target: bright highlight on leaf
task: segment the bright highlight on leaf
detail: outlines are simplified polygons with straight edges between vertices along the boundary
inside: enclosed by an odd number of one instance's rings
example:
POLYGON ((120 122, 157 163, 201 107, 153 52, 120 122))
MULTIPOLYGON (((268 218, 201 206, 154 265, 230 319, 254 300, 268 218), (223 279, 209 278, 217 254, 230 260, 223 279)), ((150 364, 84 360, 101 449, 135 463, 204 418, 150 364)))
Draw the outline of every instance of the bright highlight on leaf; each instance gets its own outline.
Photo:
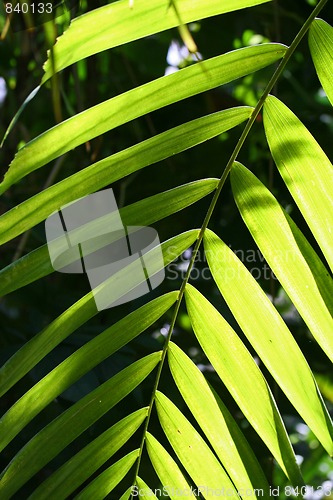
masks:
POLYGON ((333 57, 333 27, 323 20, 321 19, 315 19, 311 25, 309 32, 309 45, 312 57, 319 79, 326 94, 332 105, 333 105, 333 83, 332 79, 333 57))
POLYGON ((185 468, 197 486, 198 485, 203 486, 202 493, 205 498, 209 496, 208 489, 212 491, 229 491, 229 496, 236 495, 233 485, 216 457, 196 430, 175 405, 162 393, 158 392, 156 396, 156 407, 161 425, 171 445, 185 468))
POLYGON ((45 427, 37 434, 20 450, 1 475, 1 492, 4 498, 9 497, 18 491, 21 486, 85 430, 100 418, 116 404, 120 401, 144 380, 155 367, 161 358, 161 352, 156 352, 143 358, 126 368, 76 403, 45 427))
MULTIPOLYGON (((55 71, 59 71, 76 62, 91 55, 134 40, 175 27, 182 23, 189 23, 193 21, 265 3, 269 0, 214 0, 202 3, 189 0, 173 0, 178 12, 170 4, 170 0, 150 0, 149 3, 140 1, 136 2, 133 9, 129 9, 128 0, 122 0, 102 7, 75 19, 65 34, 59 38, 54 48, 55 71)), ((50 54, 44 68, 45 72, 42 82, 46 81, 53 74, 50 54)))
POLYGON ((259 489, 268 495, 269 487, 263 472, 246 440, 226 408, 222 412, 204 376, 191 360, 181 349, 171 342, 168 351, 168 357, 170 369, 176 384, 190 410, 208 439, 211 445, 236 487, 238 491, 255 491, 259 489), (200 393, 201 405, 196 404, 200 393))
MULTIPOLYGON (((204 239, 207 260, 214 279, 222 295, 240 326, 262 361, 266 366, 291 402, 321 442, 329 454, 333 455, 333 425, 329 414, 320 395, 312 373, 301 351, 285 323, 267 296, 244 265, 227 245, 211 231, 207 230, 204 239)), ((247 182, 246 191, 250 193, 254 183, 247 182)), ((257 220, 262 228, 265 224, 265 220, 257 220)), ((233 176, 234 192, 238 183, 233 176)), ((271 225, 274 218, 270 217, 266 223, 271 225)), ((238 165, 238 171, 242 173, 242 167, 238 165)), ((273 230, 277 225, 273 224, 273 230)))
POLYGON ((282 469, 294 485, 304 484, 287 434, 283 423, 270 390, 261 372, 249 352, 231 327, 205 297, 191 285, 187 285, 185 294, 187 308, 194 332, 203 350, 221 379, 237 403, 247 419, 251 424, 270 450, 282 469))
MULTIPOLYGON (((36 489, 35 489, 29 500, 48 500, 50 496, 66 498, 82 484, 115 453, 126 443, 147 416, 148 408, 143 408, 126 417, 118 422, 81 450, 49 477, 36 489)), ((116 473, 114 469, 112 473, 116 473)))
MULTIPOLYGON (((3 394, 27 373, 55 347, 80 326, 98 313, 92 297, 92 292, 90 292, 74 304, 51 323, 42 331, 28 342, 19 350, 4 364, 0 370, 0 385, 1 389, 0 393, 3 394)), ((181 234, 163 243, 162 248, 165 266, 174 260, 193 244, 199 231, 193 230, 181 234)), ((116 279, 118 273, 110 279, 116 279)), ((118 290, 115 286, 115 294, 118 290)))
POLYGON ((298 228, 285 213, 275 198, 255 176, 241 164, 236 163, 233 168, 231 174, 232 187, 235 199, 241 214, 259 248, 269 265, 303 318, 312 333, 327 355, 333 361, 333 341, 332 296, 333 286, 332 281, 327 271, 316 256, 310 245, 305 243, 298 228), (327 304, 329 300, 331 304, 330 309, 327 304), (262 203, 256 203, 259 198, 262 203))

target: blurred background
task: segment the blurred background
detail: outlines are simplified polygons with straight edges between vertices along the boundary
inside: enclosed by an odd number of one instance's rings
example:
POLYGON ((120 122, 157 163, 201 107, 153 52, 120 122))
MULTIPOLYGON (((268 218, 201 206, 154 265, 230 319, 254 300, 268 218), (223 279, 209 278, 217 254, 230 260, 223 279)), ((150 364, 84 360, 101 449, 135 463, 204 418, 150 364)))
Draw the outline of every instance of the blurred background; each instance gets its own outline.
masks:
MULTIPOLYGON (((289 45, 317 2, 313 0, 275 0, 264 5, 192 23, 188 26, 199 51, 195 56, 189 52, 176 28, 96 55, 65 69, 52 85, 48 82, 26 106, 0 151, 0 178, 4 174, 18 149, 44 131, 75 114, 137 86, 194 63, 241 47, 272 41, 289 45)), ((274 70, 271 66, 254 74, 147 115, 100 136, 68 153, 48 166, 34 172, 6 192, 0 199, 1 214, 49 186, 99 160, 179 124, 216 111, 240 105, 255 105, 274 70)), ((13 117, 31 91, 39 85, 47 51, 68 26, 72 18, 111 2, 104 0, 67 2, 68 11, 59 3, 56 18, 33 28, 27 16, 21 16, 12 28, 6 20, 5 5, 0 6, 0 134, 2 138, 13 117)), ((329 408, 333 410, 333 376, 329 360, 316 343, 302 320, 263 259, 240 217, 227 181, 209 226, 234 250, 274 302, 294 335, 312 369, 329 408)), ((86 276, 54 273, 0 300, 0 365, 33 336, 90 290, 86 276)), ((220 177, 244 124, 212 140, 160 163, 146 168, 112 185, 119 208, 193 180, 209 177, 220 177)), ((307 482, 315 491, 304 498, 333 498, 323 491, 333 491, 333 475, 331 462, 316 439, 275 384, 240 331, 211 278, 202 249, 192 272, 192 282, 215 306, 233 326, 255 357, 271 385, 307 482)), ((273 91, 305 124, 332 160, 333 156, 333 111, 319 83, 304 38, 273 91)), ((6 449, 1 459, 1 470, 36 431, 113 374, 149 352, 161 349, 168 327, 168 313, 152 328, 85 376, 49 405, 6 449)), ((139 306, 166 291, 179 289, 192 253, 190 248, 175 262, 168 266, 164 283, 150 294, 127 304, 101 312, 56 348, 0 401, 1 415, 34 383, 84 343, 139 306)), ((173 338, 201 368, 235 417, 254 449, 270 480, 283 488, 285 480, 266 448, 249 425, 228 393, 220 384, 197 344, 184 308, 181 309, 173 338)), ((260 114, 238 158, 267 185, 314 245, 318 249, 270 158, 260 114)), ((140 388, 83 434, 31 481, 16 498, 23 498, 64 461, 126 413, 129 407, 147 403, 151 385, 140 388)), ((162 241, 188 229, 201 227, 211 196, 155 224, 162 241)), ((40 225, 0 248, 0 269, 46 242, 44 224, 40 225)), ((186 414, 184 405, 169 375, 165 372, 162 387, 186 414)), ((327 6, 321 16, 332 25, 333 11, 327 6)), ((144 472, 153 485, 156 478, 150 469, 144 472)), ((117 488, 109 498, 120 498, 117 488)))

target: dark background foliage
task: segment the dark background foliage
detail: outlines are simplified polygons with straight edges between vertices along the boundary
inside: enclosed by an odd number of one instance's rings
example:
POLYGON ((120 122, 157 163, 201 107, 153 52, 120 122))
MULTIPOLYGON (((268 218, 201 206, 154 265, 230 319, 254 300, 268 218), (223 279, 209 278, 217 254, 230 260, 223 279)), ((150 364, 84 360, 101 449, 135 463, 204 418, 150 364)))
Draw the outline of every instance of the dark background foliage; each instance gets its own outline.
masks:
MULTIPOLYGON (((62 72, 58 89, 60 106, 53 100, 50 85, 45 85, 28 105, 1 150, 0 175, 4 173, 18 148, 59 121, 123 92, 163 75, 167 67, 167 53, 172 41, 184 44, 175 29, 94 56, 62 72)), ((215 111, 243 104, 254 105, 275 68, 269 67, 258 73, 152 113, 100 136, 68 153, 59 161, 35 172, 6 192, 0 200, 1 213, 39 192, 50 182, 56 182, 98 160, 179 124, 215 111)), ((255 42, 278 41, 289 44, 312 9, 313 1, 299 0, 295 1, 277 0, 258 7, 208 19, 190 26, 199 51, 205 59, 255 42)), ((88 283, 82 275, 75 276, 55 273, 0 300, 0 360, 1 364, 27 341, 89 290, 88 283)), ((333 380, 330 376, 328 359, 316 345, 303 322, 262 260, 236 208, 227 182, 209 227, 236 251, 278 306, 318 379, 329 406, 333 401, 333 380)), ((148 167, 112 185, 119 205, 123 206, 186 182, 207 177, 219 177, 239 136, 241 128, 237 128, 219 137, 165 161, 148 167)), ((0 102, 0 133, 2 137, 13 116, 26 97, 39 83, 47 49, 69 23, 65 16, 57 18, 52 27, 43 25, 34 30, 10 31, 0 43, 0 76, 6 84, 6 95, 0 102)), ((274 91, 299 117, 312 133, 332 160, 333 111, 323 95, 304 39, 274 91)), ((13 455, 36 431, 99 384, 136 359, 161 348, 168 320, 167 314, 151 329, 86 375, 48 406, 6 449, 0 463, 2 469, 13 455)), ((41 362, 2 399, 1 414, 29 387, 81 345, 131 311, 152 298, 153 294, 100 313, 68 338, 41 362)), ((239 159, 270 188, 311 240, 311 238, 272 162, 266 144, 260 114, 239 159)), ((325 466, 320 473, 319 467, 324 455, 314 437, 304 431, 293 409, 272 381, 281 413, 294 440, 296 453, 304 457, 304 469, 311 484, 321 484, 326 477, 325 466), (313 446, 311 455, 304 441, 313 446)), ((70 456, 133 407, 147 404, 151 388, 151 379, 80 437, 46 467, 16 498, 21 498, 70 456)), ((206 199, 154 225, 164 240, 185 230, 201 226, 210 199, 206 199)), ((268 475, 282 481, 265 447, 249 426, 228 394, 219 384, 216 388, 246 433, 268 475)), ((0 249, 1 269, 14 259, 45 243, 44 227, 41 223, 25 237, 18 237, 0 249)), ((193 337, 186 313, 182 310, 175 329, 176 341, 204 370, 214 387, 215 378, 193 337)), ((202 252, 193 272, 193 282, 240 333, 211 279, 202 252)), ((167 269, 167 278, 155 294, 179 288, 189 253, 185 253, 181 260, 167 269)), ((169 375, 165 372, 161 388, 186 411, 169 375)), ((103 5, 106 1, 97 0, 76 5, 70 13, 74 16, 103 5)), ((333 14, 326 8, 322 16, 331 24, 333 14)), ((180 62, 180 67, 194 63, 189 56, 180 62)), ((118 498, 116 489, 111 498, 118 498)), ((271 380, 264 368, 264 374, 271 380)))

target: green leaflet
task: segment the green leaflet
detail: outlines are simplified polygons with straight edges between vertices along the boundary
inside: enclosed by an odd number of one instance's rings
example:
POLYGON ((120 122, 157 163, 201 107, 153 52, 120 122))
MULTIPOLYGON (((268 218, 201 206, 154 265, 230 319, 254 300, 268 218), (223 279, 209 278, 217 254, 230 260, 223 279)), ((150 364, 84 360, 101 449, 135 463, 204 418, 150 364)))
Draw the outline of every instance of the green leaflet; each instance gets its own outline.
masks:
POLYGON ((0 480, 0 487, 1 495, 4 500, 9 498, 37 472, 77 437, 121 400, 143 381, 156 366, 161 358, 161 352, 156 352, 145 357, 134 363, 120 372, 76 403, 45 427, 37 434, 18 452, 2 474, 0 480))
MULTIPOLYGON (((98 312, 92 296, 92 292, 90 292, 68 309, 28 342, 6 362, 0 370, 0 394, 3 394, 19 380, 45 356, 56 346, 66 338, 80 326, 86 322, 98 312)), ((171 262, 190 246, 195 240, 198 234, 198 230, 193 230, 181 234, 165 242, 161 245, 163 253, 165 266, 171 262)), ((115 279, 121 275, 117 272, 111 279, 115 279)), ((131 266, 127 266, 127 270, 123 276, 128 276, 128 268, 131 266)), ((119 292, 118 288, 114 291, 119 292)))
MULTIPOLYGON (((177 386, 185 401, 216 453, 239 492, 261 490, 268 496, 269 487, 264 474, 252 451, 237 425, 229 413, 225 416, 220 409, 216 400, 204 376, 197 367, 181 349, 171 342, 168 349, 168 359, 171 372, 177 386), (238 445, 235 446, 235 436, 238 445), (240 448, 243 454, 239 453, 240 448)), ((254 492, 253 497, 257 498, 254 492)))
POLYGON ((220 314, 210 303, 206 298, 191 285, 187 285, 185 293, 187 308, 194 332, 202 348, 221 379, 239 406, 243 413, 270 450, 284 472, 294 485, 302 485, 303 481, 287 434, 282 420, 270 390, 261 372, 247 349, 233 330, 220 314))
POLYGON ((74 498, 77 500, 104 500, 107 495, 113 490, 129 471, 135 462, 139 455, 139 449, 137 449, 128 454, 103 472, 95 479, 81 492, 74 498))
POLYGON ((188 473, 192 478, 195 484, 202 487, 201 493, 206 498, 208 496, 208 489, 215 491, 217 497, 219 492, 229 492, 229 496, 238 496, 230 480, 219 462, 204 440, 180 411, 165 395, 158 391, 156 392, 156 406, 160 423, 171 445, 188 473))
POLYGON ((28 143, 17 153, 8 170, 3 181, 0 185, 0 194, 20 179, 70 150, 116 127, 155 110, 226 83, 273 63, 284 56, 287 48, 280 44, 262 44, 233 51, 200 63, 190 66, 170 75, 161 77, 142 86, 133 89, 86 110, 66 120, 50 129, 28 143))
MULTIPOLYGON (((119 210, 123 222, 125 226, 137 225, 142 226, 147 226, 190 205, 208 194, 215 189, 218 180, 212 179, 204 179, 189 183, 147 198, 119 210)), ((53 268, 50 261, 47 245, 43 245, 0 271, 0 297, 54 272, 53 268)), ((103 225, 103 218, 92 221, 95 226, 101 221, 103 225)))
POLYGON ((81 450, 46 479, 32 494, 28 500, 48 500, 51 498, 67 498, 77 488, 83 483, 117 451, 123 446, 139 427, 146 417, 148 412, 148 408, 142 408, 124 418, 99 436, 81 450))
POLYGON ((312 57, 318 77, 325 92, 332 105, 333 105, 333 84, 332 80, 333 66, 333 27, 321 19, 315 19, 312 23, 309 32, 309 45, 312 57))
POLYGON ((190 491, 190 488, 187 482, 175 461, 165 449, 157 440, 153 435, 147 432, 146 437, 146 444, 149 457, 156 472, 164 488, 164 490, 172 500, 179 500, 180 492, 190 491))
MULTIPOLYGON (((128 0, 122 0, 102 7, 73 20, 67 31, 58 39, 54 49, 54 67, 57 72, 74 63, 95 53, 153 34, 169 29, 182 24, 264 3, 270 0, 224 0, 221 4, 221 0, 211 0, 207 3, 195 3, 191 0, 174 0, 179 17, 169 0, 150 0, 149 3, 136 2, 133 9, 129 8, 128 0)), ((44 67, 45 73, 42 83, 50 78, 53 72, 50 51, 44 67)))
MULTIPOLYGON (((239 124, 248 118, 252 112, 252 108, 246 107, 240 107, 212 114, 184 124, 169 130, 102 160, 65 179, 27 200, 4 214, 0 219, 0 244, 10 240, 43 220, 60 207, 68 203, 98 190, 122 178, 147 166, 155 163, 194 146, 220 134, 225 131, 239 124)), ((31 152, 27 155, 33 159, 36 153, 31 152)), ((37 148, 41 152, 46 145, 37 148)), ((70 130, 65 133, 70 135, 70 130)), ((59 138, 60 143, 64 140, 59 138)))
POLYGON ((280 101, 276 97, 268 96, 264 106, 264 123, 266 136, 272 155, 281 175, 296 203, 317 241, 328 263, 333 271, 333 247, 332 243, 333 223, 333 167, 326 155, 311 134, 295 115, 280 101))
MULTIPOLYGON (((211 231, 207 230, 204 237, 205 249, 205 254, 214 279, 222 295, 235 318, 262 361, 266 366, 296 409, 312 430, 329 454, 333 455, 333 426, 328 412, 323 402, 311 371, 301 351, 285 323, 265 293, 244 265, 227 245, 211 231)), ((266 212, 265 219, 261 221, 261 225, 267 224, 276 229, 276 223, 266 212)), ((256 202, 261 205, 266 206, 257 193, 256 202)), ((252 185, 247 181, 247 190, 251 191, 252 185)))
MULTIPOLYGON (((53 400, 80 378, 105 359, 117 351, 150 326, 159 318, 173 305, 177 298, 177 292, 175 291, 158 298, 152 301, 131 313, 110 327, 76 351, 51 371, 21 397, 0 419, 0 451, 33 419, 33 418, 53 400)), ((11 376, 11 371, 7 369, 8 377, 7 384, 12 383, 11 376)), ((13 361, 10 368, 19 371, 19 367, 13 366, 13 361)))
POLYGON ((231 172, 231 180, 234 196, 240 212, 253 237, 266 260, 309 328, 315 338, 330 359, 333 360, 333 340, 332 336, 333 326, 332 311, 333 283, 327 271, 290 217, 287 216, 275 198, 255 176, 241 164, 235 163, 231 172))
POLYGON ((140 477, 136 477, 136 486, 134 486, 134 491, 136 492, 136 496, 141 499, 145 500, 146 499, 150 500, 153 499, 158 500, 153 491, 140 477))

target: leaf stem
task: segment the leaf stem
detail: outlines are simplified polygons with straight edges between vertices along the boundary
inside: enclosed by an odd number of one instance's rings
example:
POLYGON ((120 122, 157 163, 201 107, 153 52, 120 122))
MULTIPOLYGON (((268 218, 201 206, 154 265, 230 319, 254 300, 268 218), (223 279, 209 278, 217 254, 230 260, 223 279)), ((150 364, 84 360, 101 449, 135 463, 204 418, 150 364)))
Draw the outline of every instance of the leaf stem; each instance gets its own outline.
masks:
MULTIPOLYGON (((267 97, 275 85, 295 50, 305 35, 314 19, 329 0, 321 0, 305 22, 289 47, 266 87, 251 115, 229 159, 220 179, 198 235, 187 271, 181 286, 179 292, 173 315, 163 349, 149 405, 148 415, 146 419, 140 446, 140 452, 135 471, 135 482, 139 472, 145 440, 155 399, 169 344, 175 325, 178 314, 188 281, 200 246, 221 192, 226 180, 237 157, 254 123, 262 108, 267 97)), ((133 499, 133 492, 130 498, 133 499)))

